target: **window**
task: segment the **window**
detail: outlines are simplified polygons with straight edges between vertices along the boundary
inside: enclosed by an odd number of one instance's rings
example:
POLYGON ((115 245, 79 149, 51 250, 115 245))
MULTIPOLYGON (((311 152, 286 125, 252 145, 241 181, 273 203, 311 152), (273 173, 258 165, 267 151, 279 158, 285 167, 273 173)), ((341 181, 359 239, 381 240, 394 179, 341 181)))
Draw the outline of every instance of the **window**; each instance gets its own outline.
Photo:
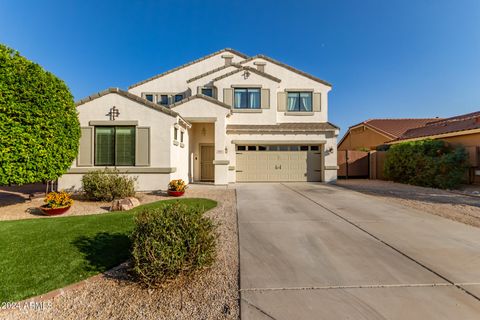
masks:
POLYGON ((95 166, 131 166, 135 165, 135 127, 116 127, 111 126, 107 127, 95 127, 95 166))
POLYGON ((300 146, 300 150, 303 151, 308 151, 309 147, 307 146, 300 146))
POLYGON ((258 146, 258 150, 261 151, 266 151, 267 149, 267 147, 265 146, 258 146))
POLYGON ((234 91, 234 109, 260 109, 260 88, 235 88, 234 91))
POLYGON ((174 96, 174 102, 178 102, 182 100, 183 100, 183 96, 182 94, 178 94, 174 96))
POLYGON ((210 97, 213 97, 213 88, 202 88, 201 91, 202 94, 210 97))
POLYGON ((174 140, 177 140, 178 138, 178 129, 176 128, 174 128, 174 140))
POLYGON ((237 150, 240 151, 245 151, 246 150, 246 146, 239 146, 241 145, 237 146, 237 150))
POLYGON ((182 142, 183 144, 184 140, 184 133, 185 132, 181 131, 180 136, 180 142, 182 142))
POLYGON ((310 150, 313 151, 319 151, 319 146, 310 146, 310 150))
POLYGON ((168 105, 169 103, 168 95, 160 95, 160 98, 158 100, 158 104, 163 105, 168 105))
POLYGON ((312 92, 288 92, 287 99, 287 110, 291 112, 312 112, 312 92))
POLYGON ((249 151, 256 151, 256 146, 248 146, 247 149, 249 151))
POLYGON ((145 97, 145 99, 151 102, 153 102, 153 94, 146 94, 145 97))

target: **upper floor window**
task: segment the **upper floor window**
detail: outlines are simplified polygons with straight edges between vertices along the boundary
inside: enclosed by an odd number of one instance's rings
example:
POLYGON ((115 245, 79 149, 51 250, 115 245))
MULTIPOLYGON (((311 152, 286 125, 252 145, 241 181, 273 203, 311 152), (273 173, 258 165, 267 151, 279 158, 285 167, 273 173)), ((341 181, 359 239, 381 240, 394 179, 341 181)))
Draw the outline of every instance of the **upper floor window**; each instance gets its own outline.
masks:
POLYGON ((165 105, 164 106, 169 104, 169 99, 168 95, 160 95, 158 100, 157 103, 161 105, 165 105))
POLYGON ((125 126, 102 126, 100 127, 95 127, 95 166, 135 166, 135 127, 125 126))
POLYGON ((202 94, 210 97, 213 97, 213 89, 211 88, 202 88, 201 91, 202 94))
POLYGON ((181 94, 176 94, 174 97, 174 102, 178 102, 182 100, 183 100, 183 95, 181 94))
POLYGON ((145 99, 151 102, 153 102, 153 94, 145 94, 145 99))
POLYGON ((312 112, 312 92, 288 92, 287 97, 287 109, 288 111, 299 112, 312 112))
POLYGON ((260 109, 260 88, 234 88, 234 109, 260 109))

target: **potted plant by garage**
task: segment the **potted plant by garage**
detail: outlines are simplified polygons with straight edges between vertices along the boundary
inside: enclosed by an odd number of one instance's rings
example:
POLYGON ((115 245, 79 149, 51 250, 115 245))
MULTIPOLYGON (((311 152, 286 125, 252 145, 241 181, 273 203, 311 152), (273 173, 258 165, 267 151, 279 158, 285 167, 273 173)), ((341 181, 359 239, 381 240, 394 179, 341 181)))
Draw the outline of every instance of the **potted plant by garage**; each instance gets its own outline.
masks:
POLYGON ((168 194, 171 196, 178 197, 183 195, 188 187, 186 183, 181 179, 177 179, 177 180, 171 180, 168 186, 168 194))
POLYGON ((44 214, 51 216, 56 215, 60 215, 64 213, 70 209, 74 202, 69 193, 63 191, 61 192, 52 192, 48 193, 44 200, 45 203, 46 204, 40 207, 44 214))

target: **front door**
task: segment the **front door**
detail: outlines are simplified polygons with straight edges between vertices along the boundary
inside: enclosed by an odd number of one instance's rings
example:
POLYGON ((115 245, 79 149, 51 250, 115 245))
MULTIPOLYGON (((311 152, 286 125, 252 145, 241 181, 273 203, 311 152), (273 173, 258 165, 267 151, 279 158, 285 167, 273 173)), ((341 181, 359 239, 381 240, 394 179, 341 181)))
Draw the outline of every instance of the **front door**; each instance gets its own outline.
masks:
POLYGON ((204 145, 202 146, 201 147, 200 162, 201 170, 201 174, 200 176, 202 181, 214 181, 214 163, 213 165, 214 157, 214 146, 210 145, 204 145))

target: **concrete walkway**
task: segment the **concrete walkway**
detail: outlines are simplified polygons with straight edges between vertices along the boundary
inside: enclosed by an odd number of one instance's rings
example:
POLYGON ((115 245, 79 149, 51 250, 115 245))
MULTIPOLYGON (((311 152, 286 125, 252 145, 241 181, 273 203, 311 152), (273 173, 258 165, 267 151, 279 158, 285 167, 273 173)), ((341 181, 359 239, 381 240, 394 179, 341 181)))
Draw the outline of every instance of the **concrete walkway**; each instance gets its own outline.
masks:
POLYGON ((237 184, 237 200, 240 240, 240 267, 241 313, 243 319, 480 319, 480 229, 421 212, 370 196, 332 186, 310 183, 291 183, 287 184, 237 184))

